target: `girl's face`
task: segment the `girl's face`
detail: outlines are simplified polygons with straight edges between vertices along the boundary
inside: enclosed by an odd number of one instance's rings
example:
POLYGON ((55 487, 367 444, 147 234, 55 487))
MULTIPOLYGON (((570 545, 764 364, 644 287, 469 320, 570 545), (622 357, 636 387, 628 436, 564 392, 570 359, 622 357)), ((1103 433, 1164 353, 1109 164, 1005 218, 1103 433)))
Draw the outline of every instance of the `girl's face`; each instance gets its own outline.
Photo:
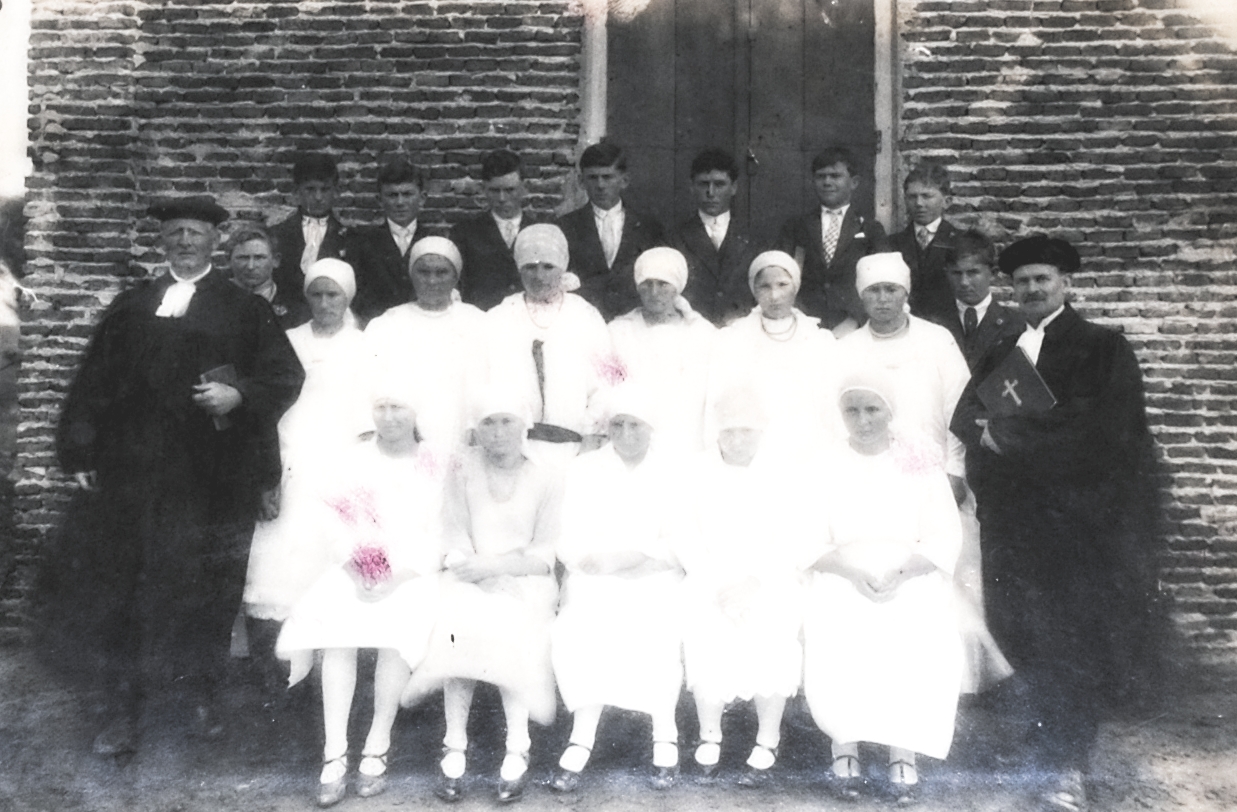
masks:
POLYGON ((411 270, 410 275, 417 302, 424 308, 431 310, 442 310, 450 304, 452 291, 458 281, 459 275, 454 266, 447 258, 434 254, 427 254, 419 258, 411 270))
POLYGON ((497 456, 520 452, 526 432, 526 427, 523 420, 517 416, 507 413, 497 413, 485 417, 480 421, 476 430, 476 440, 486 453, 497 456))
POLYGON ((528 298, 535 302, 551 302, 559 295, 562 289, 562 277, 565 270, 549 262, 531 262, 520 267, 519 272, 524 290, 528 298))
POLYGON ((619 457, 626 463, 635 464, 643 459, 649 448, 653 429, 650 424, 631 415, 619 414, 609 421, 609 439, 619 457))
POLYGON ((728 428, 720 431, 718 435, 718 445, 723 461, 730 465, 745 467, 751 463, 759 449, 762 431, 754 428, 728 428))
POLYGON ((862 453, 879 453, 889 446, 889 425, 892 419, 892 413, 888 405, 882 398, 873 392, 862 390, 847 391, 842 397, 840 404, 843 421, 847 429, 851 446, 862 453))
POLYGON ((342 325, 348 306, 348 299, 343 289, 333 280, 320 276, 312 282, 306 291, 306 298, 309 303, 313 324, 321 330, 332 331, 342 325))
POLYGON ((679 293, 674 285, 663 280, 657 279, 645 279, 637 287, 644 313, 656 317, 666 317, 672 315, 675 311, 674 303, 679 293))
POLYGON ((763 314, 770 319, 779 319, 789 316, 793 307, 797 290, 790 274, 782 268, 771 266, 761 270, 757 275, 754 284, 754 294, 763 314))
POLYGON ((379 440, 385 443, 396 444, 415 442, 416 432, 416 415, 414 410, 407 404, 392 399, 384 398, 374 403, 372 415, 379 440))
POLYGON ((871 322, 872 328, 881 333, 888 333, 899 329, 907 320, 905 308, 908 298, 908 291, 900 285, 888 282, 881 282, 869 286, 860 293, 860 299, 871 322))

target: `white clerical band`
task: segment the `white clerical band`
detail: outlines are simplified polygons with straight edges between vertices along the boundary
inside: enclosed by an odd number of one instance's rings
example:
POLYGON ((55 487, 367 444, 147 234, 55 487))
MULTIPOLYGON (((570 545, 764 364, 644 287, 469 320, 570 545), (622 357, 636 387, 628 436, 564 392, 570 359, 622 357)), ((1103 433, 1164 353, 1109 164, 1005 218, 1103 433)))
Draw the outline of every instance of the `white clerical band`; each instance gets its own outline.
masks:
POLYGON ((196 289, 196 283, 189 281, 176 281, 166 290, 159 306, 156 311, 155 316, 163 318, 180 318, 185 314, 196 289))

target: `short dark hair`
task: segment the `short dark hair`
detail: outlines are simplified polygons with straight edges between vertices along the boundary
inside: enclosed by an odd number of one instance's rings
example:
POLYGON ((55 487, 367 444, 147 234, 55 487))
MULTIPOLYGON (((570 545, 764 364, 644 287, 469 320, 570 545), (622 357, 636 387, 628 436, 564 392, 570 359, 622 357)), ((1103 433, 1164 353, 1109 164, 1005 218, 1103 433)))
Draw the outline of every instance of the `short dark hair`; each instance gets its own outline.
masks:
POLYGON ((238 227, 229 235, 226 247, 226 256, 230 259, 233 252, 241 245, 250 241, 259 240, 266 242, 270 248, 273 255, 280 255, 280 248, 277 238, 263 227, 253 224, 246 224, 238 227))
POLYGON ((942 195, 949 195, 951 190, 948 172, 944 167, 938 164, 926 161, 920 163, 908 172, 903 185, 904 190, 913 182, 931 186, 939 190, 942 195))
POLYGON ((854 154, 849 148, 840 146, 831 146, 818 153, 812 160, 811 169, 813 174, 817 171, 838 164, 843 164, 852 176, 857 176, 860 171, 858 161, 854 154))
POLYGON ((420 191, 425 191, 425 176, 423 171, 414 165, 406 158, 401 155, 387 159, 380 167, 377 177, 377 185, 380 193, 383 186, 407 183, 414 183, 420 191))
POLYGON ((612 142, 603 142, 592 145, 585 149, 579 160, 579 168, 583 170, 589 168, 607 168, 612 167, 624 173, 627 169, 627 160, 626 155, 622 148, 612 142))
POLYGON ((732 181, 737 181, 739 177, 739 167, 733 155, 723 149, 711 147, 703 150, 696 155, 692 161, 690 168, 690 175, 693 179, 698 175, 714 171, 723 171, 727 173, 732 181))
POLYGON ((505 149, 488 152, 482 157, 480 167, 480 177, 483 182, 512 173, 518 173, 522 176, 522 160, 516 153, 505 149))
POLYGON ((338 167, 334 159, 329 154, 318 152, 311 153, 301 153, 296 156, 292 169, 292 178, 294 185, 298 186, 304 183, 312 181, 323 181, 331 183, 337 183, 339 179, 338 167))
POLYGON ((972 228, 956 235, 947 261, 948 265, 953 265, 964 257, 977 257, 996 271, 997 253, 995 244, 987 235, 977 229, 972 228))

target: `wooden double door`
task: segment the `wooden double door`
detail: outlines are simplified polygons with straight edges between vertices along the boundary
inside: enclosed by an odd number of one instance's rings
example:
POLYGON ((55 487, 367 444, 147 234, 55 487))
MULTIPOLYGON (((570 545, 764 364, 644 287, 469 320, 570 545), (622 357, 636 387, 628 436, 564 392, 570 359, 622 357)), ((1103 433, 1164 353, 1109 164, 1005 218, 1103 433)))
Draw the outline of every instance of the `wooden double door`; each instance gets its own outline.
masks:
POLYGON ((763 244, 773 239, 784 220, 816 204, 809 179, 812 156, 831 144, 851 147, 864 165, 863 182, 854 202, 866 213, 872 210, 871 164, 878 138, 874 121, 874 0, 647 0, 629 0, 610 7, 629 7, 628 14, 612 13, 607 25, 607 127, 609 137, 630 153, 631 198, 669 225, 693 212, 689 173, 690 161, 701 148, 713 146, 731 150, 739 161, 741 178, 733 215, 763 244))

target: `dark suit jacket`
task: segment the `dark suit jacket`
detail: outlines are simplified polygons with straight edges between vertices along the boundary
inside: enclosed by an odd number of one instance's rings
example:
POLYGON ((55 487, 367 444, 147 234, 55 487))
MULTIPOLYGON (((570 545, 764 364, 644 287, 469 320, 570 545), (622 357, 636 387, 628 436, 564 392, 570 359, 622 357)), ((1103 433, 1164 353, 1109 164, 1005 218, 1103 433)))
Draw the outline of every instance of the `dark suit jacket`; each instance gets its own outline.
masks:
POLYGON ((899 251, 910 268, 912 285, 909 302, 912 314, 931 320, 948 319, 954 311, 954 297, 946 273, 946 266, 958 229, 943 219, 927 249, 921 249, 916 239, 913 223, 890 237, 890 249, 899 251))
MULTIPOLYGON (((407 253, 401 253, 385 220, 379 225, 351 229, 347 249, 347 257, 355 272, 357 291, 351 309, 363 325, 391 307, 412 301, 413 290, 407 267, 407 253)), ((421 217, 410 248, 417 241, 431 234, 421 217)))
MULTIPOLYGON (((305 243, 301 223, 302 213, 298 211, 285 220, 271 227, 269 231, 278 243, 281 259, 272 276, 279 292, 292 297, 301 297, 303 293, 304 274, 301 265, 301 258, 305 248, 305 243)), ((332 214, 328 218, 327 231, 318 253, 318 258, 344 258, 349 230, 332 214)))
MULTIPOLYGON (((509 295, 522 290, 522 284, 512 252, 503 239, 497 223, 488 210, 457 223, 450 231, 451 239, 460 250, 464 264, 459 283, 459 290, 463 301, 487 311, 509 295)), ((525 211, 522 216, 521 228, 543 221, 539 216, 525 211)))
POLYGON ((957 311, 956 305, 951 305, 953 311, 950 317, 937 319, 935 321, 950 330, 967 360, 969 368, 974 371, 982 358, 997 343, 1011 336, 1015 339, 1025 330, 1026 322, 1019 311, 1004 305, 994 300, 986 311, 983 319, 969 338, 964 335, 963 325, 957 311))
POLYGON ((650 248, 665 244, 662 226, 653 218, 633 209, 624 201, 625 220, 619 247, 612 267, 607 267, 591 204, 587 204, 561 217, 557 223, 568 239, 571 268, 581 279, 580 295, 596 307, 607 321, 640 305, 633 278, 634 264, 639 255, 650 248))
POLYGON ((822 243, 821 210, 818 206, 809 213, 792 219, 784 225, 778 243, 778 248, 796 257, 802 267, 802 282, 797 300, 799 308, 807 315, 821 318, 824 327, 833 328, 849 317, 861 324, 866 321, 866 315, 855 288, 855 266, 860 258, 885 249, 887 241, 884 229, 877 220, 860 216, 852 204, 843 219, 838 244, 831 262, 825 264, 822 243))
POLYGON ((720 248, 715 248, 697 213, 679 223, 670 244, 682 253, 688 261, 689 277, 683 294, 695 310, 716 325, 721 326, 749 312, 756 305, 747 280, 748 267, 756 253, 747 234, 742 231, 733 216, 720 248))

